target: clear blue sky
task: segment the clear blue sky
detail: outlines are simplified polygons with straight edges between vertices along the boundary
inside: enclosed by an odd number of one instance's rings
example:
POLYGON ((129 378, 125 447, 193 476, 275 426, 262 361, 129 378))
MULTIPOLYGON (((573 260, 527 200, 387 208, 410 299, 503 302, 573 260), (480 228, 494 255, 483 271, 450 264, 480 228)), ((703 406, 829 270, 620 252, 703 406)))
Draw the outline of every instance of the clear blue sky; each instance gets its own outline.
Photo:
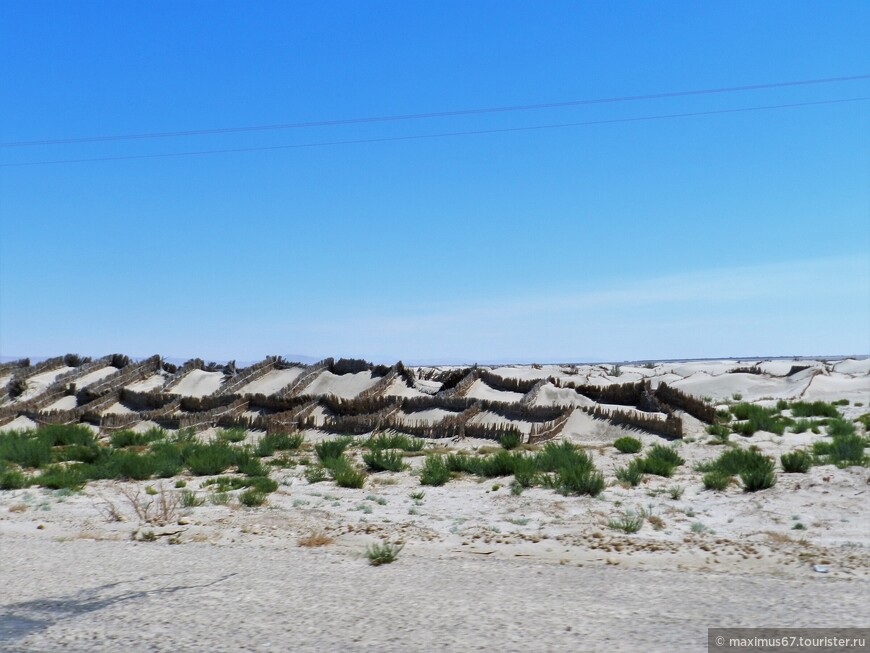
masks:
MULTIPOLYGON (((270 354, 354 356, 378 360, 607 360, 711 356, 870 353, 870 101, 783 109, 494 134, 169 158, 0 167, 0 356, 110 353, 251 360, 270 354)), ((48 2, 8 0, 0 5, 0 142, 9 142, 234 127, 497 107, 870 74, 870 2, 323 2, 48 2)), ((563 108, 232 134, 0 148, 0 164, 371 139, 687 113, 870 96, 870 79, 851 82, 563 108)))

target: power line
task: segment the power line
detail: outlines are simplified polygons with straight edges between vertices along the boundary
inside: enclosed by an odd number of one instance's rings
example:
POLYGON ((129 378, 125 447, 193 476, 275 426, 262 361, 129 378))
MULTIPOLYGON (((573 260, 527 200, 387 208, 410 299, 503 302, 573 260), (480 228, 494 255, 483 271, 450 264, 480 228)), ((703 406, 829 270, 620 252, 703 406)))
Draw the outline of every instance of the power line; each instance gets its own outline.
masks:
POLYGON ((126 140, 134 140, 278 130, 332 126, 366 123, 401 121, 493 113, 499 113, 572 107, 588 105, 728 93, 843 82, 870 79, 870 73, 861 75, 823 78, 685 91, 664 92, 660 93, 548 103, 506 106, 411 114, 370 117, 239 127, 115 135, 2 142, 0 146, 5 148, 44 145, 72 144, 126 140))
POLYGON ((344 145, 405 141, 488 134, 519 132, 597 125, 635 122, 771 110, 800 107, 858 102, 870 100, 870 96, 841 99, 729 109, 623 118, 495 129, 446 132, 430 134, 306 143, 255 147, 190 151, 183 152, 117 156, 13 163, 1 163, 0 167, 16 167, 42 165, 116 161, 250 152, 322 147, 344 145))

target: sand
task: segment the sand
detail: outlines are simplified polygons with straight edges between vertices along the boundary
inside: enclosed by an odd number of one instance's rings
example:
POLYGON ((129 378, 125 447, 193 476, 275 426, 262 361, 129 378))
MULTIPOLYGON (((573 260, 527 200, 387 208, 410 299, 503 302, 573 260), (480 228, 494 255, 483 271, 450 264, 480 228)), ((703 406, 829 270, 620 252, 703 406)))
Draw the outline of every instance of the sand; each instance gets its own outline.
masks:
POLYGON ((506 391, 494 389, 485 383, 480 379, 476 379, 464 394, 465 397, 498 402, 514 403, 519 401, 523 398, 524 394, 519 392, 506 391))
POLYGON ((294 368, 278 370, 273 370, 239 389, 237 394, 261 394, 268 395, 276 393, 290 384, 303 373, 303 368, 294 368))
POLYGON ((167 379, 163 373, 158 373, 147 377, 139 381, 130 384, 126 386, 127 389, 138 392, 149 392, 161 388, 167 379))
POLYGON ((83 389, 102 380, 118 371, 118 368, 111 366, 107 366, 90 372, 70 382, 75 384, 77 390, 83 389))
POLYGON ((223 372, 209 372, 202 370, 192 370, 174 387, 169 390, 169 394, 174 394, 192 397, 201 397, 211 395, 219 389, 224 380, 224 376, 223 372))
MULTIPOLYGON (((316 460, 312 444, 332 436, 309 430, 297 465, 270 469, 279 486, 263 508, 241 508, 236 490, 229 504, 180 508, 163 524, 143 524, 122 492, 151 486, 175 493, 174 479, 129 483, 96 481, 74 494, 37 488, 0 492, 0 548, 4 590, 0 595, 0 651, 20 652, 181 651, 428 651, 432 650, 557 651, 704 651, 707 626, 849 626, 866 624, 870 614, 870 477, 867 467, 813 466, 807 474, 778 473, 776 486, 749 494, 735 484, 721 492, 706 491, 696 467, 724 451, 697 420, 683 414, 685 439, 673 443, 657 435, 614 425, 576 409, 566 423, 561 437, 586 449, 608 483, 599 497, 563 496, 540 486, 513 495, 509 478, 458 477, 442 487, 422 487, 418 478, 424 455, 406 456, 407 472, 370 474, 363 489, 339 488, 331 481, 309 484, 301 459, 316 460), (614 473, 637 456, 617 452, 612 441, 626 434, 641 439, 645 450, 657 444, 674 446, 686 462, 669 478, 649 476, 636 488, 617 484, 614 473), (406 546, 392 565, 371 567, 364 556, 366 546, 380 541, 404 542, 406 546), (642 511, 650 516, 637 534, 611 528, 611 520, 642 511), (321 531, 330 541, 321 548, 299 547, 299 538, 321 531), (123 521, 106 518, 111 503, 123 521), (141 540, 151 530, 156 541, 141 540)), ((857 361, 722 361, 626 367, 617 378, 608 366, 505 367, 517 378, 559 377, 576 382, 621 383, 630 378, 679 378, 686 387, 725 401, 738 391, 760 403, 774 403, 777 397, 850 399, 840 410, 851 420, 870 410, 870 373, 857 361), (762 375, 729 373, 735 368, 758 364, 767 372, 762 375), (786 378, 792 364, 811 364, 810 369, 786 378)), ((827 436, 809 432, 729 437, 736 447, 753 447, 770 456, 810 447, 827 436)), ((308 386, 315 393, 353 396, 378 382, 368 372, 338 376, 324 371, 308 386)), ((537 405, 592 405, 591 400, 548 383, 536 395, 537 405)), ((470 439, 433 441, 427 447, 470 452, 494 451, 494 442, 470 439)), ((185 376, 178 393, 202 392, 215 385, 215 372, 185 376)), ((435 423, 454 412, 433 409, 400 415, 405 421, 435 423)), ((211 494, 203 479, 186 475, 187 490, 206 500, 211 494)), ((506 423, 496 413, 482 412, 474 421, 506 423)), ((19 417, 2 429, 34 426, 27 417, 19 417)), ((275 387, 283 378, 265 375, 263 387, 275 387)), ((313 413, 319 422, 329 413, 319 406, 313 413)), ((246 441, 253 444, 264 434, 251 431, 246 441)), ((125 412, 126 406, 114 404, 105 412, 125 412)), ((139 422, 133 430, 147 430, 154 423, 139 422)), ((349 453, 361 465, 361 449, 349 453)), ((385 392, 401 390, 395 380, 385 392)))

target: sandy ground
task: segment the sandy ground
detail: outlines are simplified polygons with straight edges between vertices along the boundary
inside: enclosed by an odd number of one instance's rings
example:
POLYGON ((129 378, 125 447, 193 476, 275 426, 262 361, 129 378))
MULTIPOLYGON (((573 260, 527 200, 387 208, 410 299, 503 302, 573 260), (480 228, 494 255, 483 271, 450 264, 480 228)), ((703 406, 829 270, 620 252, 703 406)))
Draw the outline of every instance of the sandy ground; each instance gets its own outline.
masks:
MULTIPOLYGON (((685 439, 673 444, 656 435, 625 429, 575 410, 565 426, 562 437, 586 449, 608 483, 599 497, 563 496, 543 487, 512 495, 508 478, 482 479, 462 475, 442 487, 422 487, 418 477, 424 455, 406 455, 407 472, 370 474, 363 489, 339 488, 331 481, 308 483, 305 463, 314 462, 313 443, 330 436, 315 430, 305 432, 306 445, 270 474, 280 485, 262 508, 242 508, 235 490, 223 505, 199 478, 185 476, 186 489, 205 501, 198 507, 175 506, 166 519, 142 520, 134 511, 134 502, 147 502, 146 486, 180 497, 172 479, 136 483, 92 482, 79 494, 35 488, 0 492, 0 651, 15 653, 67 651, 411 651, 422 650, 551 651, 704 651, 708 626, 866 626, 870 611, 870 468, 815 466, 806 474, 779 474, 774 488, 747 494, 736 483, 723 492, 706 491, 695 467, 724 451, 697 420, 684 415, 685 439), (636 455, 619 453, 611 444, 623 434, 638 437, 645 447, 668 443, 687 461, 669 478, 649 476, 636 488, 620 486, 613 475, 636 455), (406 543, 395 564, 368 566, 366 546, 383 541, 406 543), (631 513, 648 515, 640 532, 630 534, 611 527, 611 521, 631 513), (325 536, 320 548, 300 547, 299 540, 316 533, 325 536)), ((795 361, 748 361, 738 366, 759 365, 766 374, 732 373, 735 361, 624 366, 617 377, 610 366, 503 367, 496 372, 512 378, 559 378, 577 383, 622 383, 635 378, 680 379, 693 390, 724 402, 738 394, 763 404, 779 398, 850 399, 840 410, 851 420, 869 411, 870 371, 863 359, 831 363, 801 361, 812 368, 786 377, 795 361)), ((788 432, 729 437, 739 447, 753 446, 770 456, 809 446, 826 435, 788 432)), ((352 396, 377 382, 368 372, 336 376, 325 371, 311 384, 313 392, 352 396)), ((536 404, 587 404, 590 400, 547 383, 538 394, 536 404)), ((467 440, 430 442, 430 450, 495 451, 492 441, 467 440)), ((175 392, 207 394, 219 372, 186 376, 175 392)), ((407 414, 407 421, 436 420, 450 412, 434 409, 407 414)), ((4 428, 33 426, 21 416, 4 428)), ((478 382, 475 394, 498 392, 478 382)), ((263 388, 285 379, 265 376, 263 388)), ((250 432, 247 441, 254 445, 263 433, 250 432)), ((495 421, 494 413, 481 413, 478 420, 495 421)), ((360 463, 360 449, 349 452, 360 463)))
POLYGON ((202 370, 192 370, 174 387, 169 392, 172 394, 194 397, 201 397, 209 395, 218 390, 223 382, 224 378, 223 372, 209 372, 202 370))
POLYGON ((305 371, 301 368, 290 368, 281 370, 273 370, 267 373, 263 376, 247 384, 238 390, 238 394, 261 394, 268 395, 276 393, 293 382, 297 378, 305 371))

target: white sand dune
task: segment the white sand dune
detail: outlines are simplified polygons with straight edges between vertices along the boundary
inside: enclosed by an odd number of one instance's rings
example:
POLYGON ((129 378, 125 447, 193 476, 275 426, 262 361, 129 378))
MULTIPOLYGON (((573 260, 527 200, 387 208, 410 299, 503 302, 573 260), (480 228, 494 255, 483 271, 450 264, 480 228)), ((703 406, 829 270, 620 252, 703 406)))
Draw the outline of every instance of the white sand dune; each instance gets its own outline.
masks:
POLYGON ((738 395, 745 401, 755 401, 765 398, 777 399, 781 398, 788 399, 798 398, 807 389, 812 372, 808 370, 806 374, 783 378, 744 373, 723 374, 712 376, 703 372, 697 372, 690 377, 668 385, 697 397, 709 397, 717 401, 730 399, 738 395))
POLYGON ((118 368, 111 366, 107 366, 93 371, 73 381, 75 383, 77 391, 78 390, 85 388, 102 380, 118 371, 118 368))
POLYGON ((304 389, 303 393, 315 396, 331 395, 341 398, 349 399, 355 397, 380 381, 380 377, 373 377, 370 371, 364 371, 350 374, 337 375, 327 370, 320 374, 304 389))
POLYGON ((297 367, 278 370, 272 370, 261 377, 245 385, 237 391, 240 394, 259 394, 270 395, 278 392, 282 389, 289 385, 303 373, 304 369, 297 367))
POLYGON ((468 389, 464 396, 471 398, 499 402, 514 403, 520 401, 525 394, 518 392, 498 390, 493 388, 488 385, 481 379, 476 379, 468 389))
POLYGON ((112 414, 121 415, 128 414, 132 414, 136 411, 134 411, 123 404, 119 402, 115 402, 102 412, 102 415, 108 415, 112 414))
POLYGON ((126 386, 127 389, 137 392, 150 392, 158 389, 162 387, 167 379, 164 373, 159 372, 143 379, 132 383, 126 386))
POLYGON ((65 410, 70 410, 76 408, 78 405, 78 401, 75 395, 68 395, 62 397, 43 409, 44 411, 65 410))
POLYGON ((417 422, 429 425, 437 423, 445 418, 457 415, 457 413, 439 408, 433 408, 407 413, 400 413, 399 416, 402 421, 409 424, 417 423, 417 422))
POLYGON ((426 394, 415 387, 409 387, 402 378, 395 378, 385 390, 383 394, 386 396, 401 397, 415 397, 426 396, 426 394))
POLYGON ((587 397, 579 394, 574 390, 569 388, 558 388, 549 382, 540 388, 533 404, 536 406, 594 406, 595 402, 587 397))
POLYGON ((489 411, 484 411, 469 419, 469 424, 496 425, 506 428, 513 428, 524 434, 531 431, 532 425, 530 422, 510 419, 489 411))
POLYGON ((201 397, 210 395, 219 389, 224 379, 224 372, 210 372, 198 370, 193 370, 183 377, 179 383, 168 392, 178 395, 193 397, 201 397))
POLYGON ((19 403, 30 399, 39 395, 61 375, 76 369, 68 366, 61 367, 35 375, 27 380, 27 390, 16 398, 14 402, 19 403))
POLYGON ((833 369, 838 373, 854 375, 870 375, 870 357, 866 358, 860 359, 848 359, 838 362, 833 365, 833 369))
POLYGON ((38 424, 27 416, 21 415, 4 425, 0 425, 0 432, 14 431, 19 430, 29 430, 37 428, 38 424))
POLYGON ((813 377, 808 387, 804 393, 803 398, 809 400, 828 400, 844 398, 854 401, 862 402, 866 405, 870 404, 870 377, 866 376, 853 377, 845 376, 829 376, 820 374, 813 377))

